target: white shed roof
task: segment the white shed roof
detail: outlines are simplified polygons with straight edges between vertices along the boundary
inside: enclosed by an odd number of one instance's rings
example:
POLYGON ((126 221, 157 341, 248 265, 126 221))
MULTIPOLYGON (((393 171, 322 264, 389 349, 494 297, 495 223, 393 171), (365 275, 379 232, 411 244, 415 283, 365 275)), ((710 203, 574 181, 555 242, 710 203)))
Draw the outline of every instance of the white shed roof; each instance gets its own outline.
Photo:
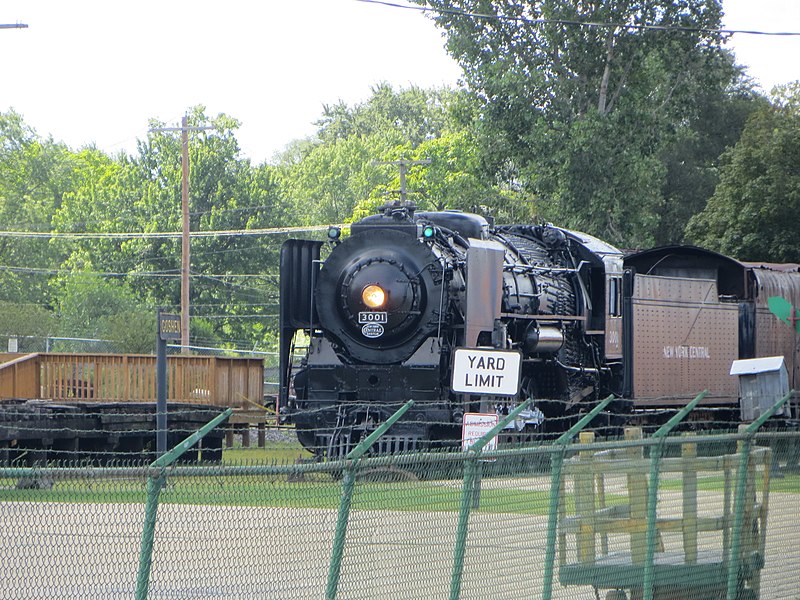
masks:
POLYGON ((761 358, 737 360, 733 361, 731 366, 730 375, 738 375, 753 374, 780 370, 784 365, 784 356, 776 356, 774 357, 765 357, 761 358))

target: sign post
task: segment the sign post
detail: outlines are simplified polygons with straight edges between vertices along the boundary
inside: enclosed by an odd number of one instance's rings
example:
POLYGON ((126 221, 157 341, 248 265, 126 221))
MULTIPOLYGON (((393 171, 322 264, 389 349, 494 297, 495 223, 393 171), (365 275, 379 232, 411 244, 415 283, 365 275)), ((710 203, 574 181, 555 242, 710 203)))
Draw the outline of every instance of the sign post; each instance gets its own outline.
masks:
POLYGON ((167 363, 166 348, 168 340, 181 340, 181 319, 179 315, 165 313, 158 309, 157 314, 157 360, 156 367, 157 389, 156 420, 156 450, 158 456, 162 456, 167 450, 167 363))

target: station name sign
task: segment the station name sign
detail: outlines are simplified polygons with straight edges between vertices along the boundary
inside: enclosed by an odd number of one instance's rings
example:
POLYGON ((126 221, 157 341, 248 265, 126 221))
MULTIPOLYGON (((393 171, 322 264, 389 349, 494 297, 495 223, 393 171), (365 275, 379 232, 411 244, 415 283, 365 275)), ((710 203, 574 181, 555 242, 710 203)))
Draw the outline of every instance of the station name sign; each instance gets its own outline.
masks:
POLYGON ((454 354, 451 387, 454 392, 481 395, 514 396, 518 393, 519 389, 521 361, 521 355, 518 351, 472 348, 456 348, 454 354))
POLYGON ((158 313, 158 326, 159 338, 164 341, 169 340, 180 340, 182 331, 180 315, 164 313, 158 313))

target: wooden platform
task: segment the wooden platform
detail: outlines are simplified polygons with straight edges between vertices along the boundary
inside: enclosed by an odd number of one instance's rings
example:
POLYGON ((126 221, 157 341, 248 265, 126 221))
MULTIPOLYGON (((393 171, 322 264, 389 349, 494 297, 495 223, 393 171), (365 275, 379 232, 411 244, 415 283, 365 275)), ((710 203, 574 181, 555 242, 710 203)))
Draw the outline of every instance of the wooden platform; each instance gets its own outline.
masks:
MULTIPOLYGON (((725 589, 727 573, 723 558, 722 549, 718 551, 698 551, 696 563, 687 562, 685 554, 681 552, 664 552, 656 553, 654 563, 654 588, 702 588, 725 589)), ((630 589, 641 588, 643 584, 643 566, 640 559, 634 561, 631 553, 610 553, 598 558, 591 564, 581 563, 563 564, 559 570, 559 580, 562 585, 588 585, 601 589, 630 589)))
MULTIPOLYGON (((653 600, 717 600, 726 596, 737 511, 741 510, 741 529, 739 533, 737 600, 759 598, 760 572, 764 565, 771 456, 770 448, 752 448, 745 476, 745 495, 741 508, 734 504, 741 460, 738 454, 700 456, 695 444, 683 443, 680 455, 660 459, 659 481, 650 482, 651 460, 644 456, 644 446, 632 445, 626 448, 597 452, 583 450, 565 463, 558 510, 558 581, 565 586, 591 586, 598 590, 613 590, 608 597, 640 599, 645 581, 648 527, 653 526, 653 600), (667 490, 660 490, 655 521, 648 521, 648 490, 664 480, 672 481, 667 490), (710 486, 698 486, 698 475, 715 483, 710 486), (574 506, 567 506, 570 488, 574 497, 574 506)), ((641 430, 631 428, 625 432, 630 443, 642 439, 641 430)), ((580 434, 582 444, 592 444, 593 433, 580 434)))

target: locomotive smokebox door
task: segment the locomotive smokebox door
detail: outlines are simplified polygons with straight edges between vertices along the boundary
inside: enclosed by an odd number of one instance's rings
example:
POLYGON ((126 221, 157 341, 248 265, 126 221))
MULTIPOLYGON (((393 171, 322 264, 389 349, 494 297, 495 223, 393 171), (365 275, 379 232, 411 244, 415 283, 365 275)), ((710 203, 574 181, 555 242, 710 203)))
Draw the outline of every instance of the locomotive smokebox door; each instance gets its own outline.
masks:
MULTIPOLYGON (((729 374, 738 376, 739 380, 740 409, 742 421, 752 421, 756 419, 789 392, 788 375, 783 356, 739 360, 734 360, 729 374)), ((785 404, 775 415, 788 415, 788 409, 785 404)))

